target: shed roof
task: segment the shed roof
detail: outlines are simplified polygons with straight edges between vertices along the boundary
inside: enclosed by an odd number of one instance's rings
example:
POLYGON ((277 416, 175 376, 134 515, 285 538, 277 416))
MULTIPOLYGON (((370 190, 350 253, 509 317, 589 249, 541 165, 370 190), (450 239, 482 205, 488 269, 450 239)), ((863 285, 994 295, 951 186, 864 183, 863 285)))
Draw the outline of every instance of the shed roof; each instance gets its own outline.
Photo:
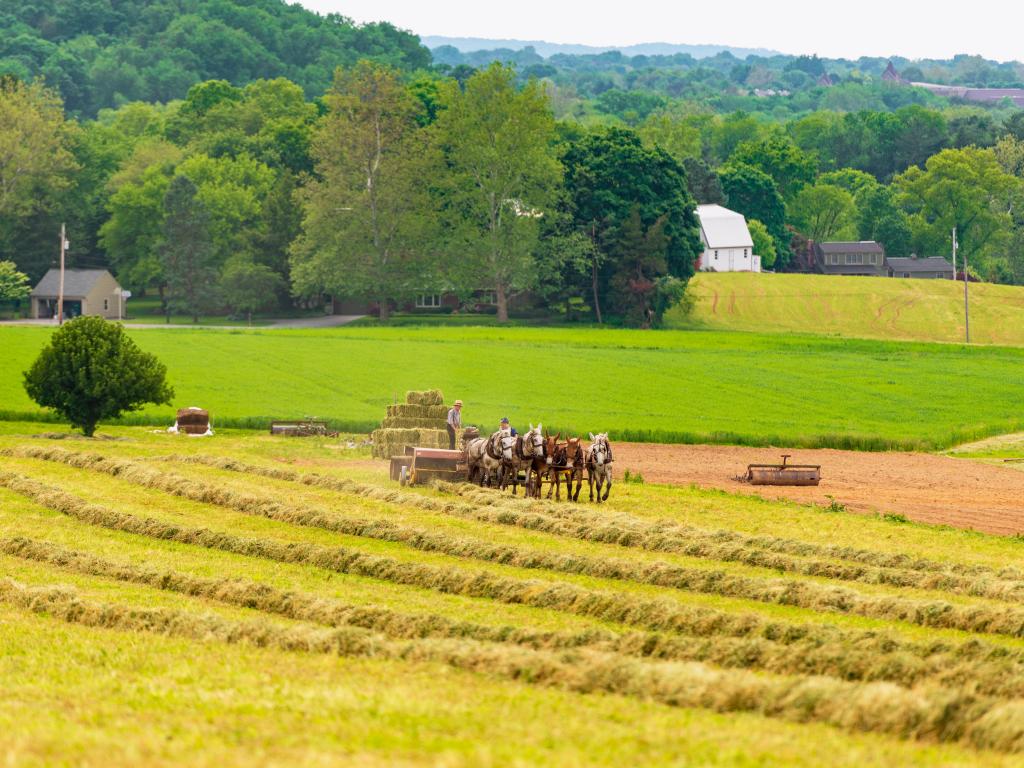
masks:
POLYGON ((753 248, 753 242, 744 216, 737 212, 729 210, 719 205, 698 205, 696 211, 704 236, 709 248, 753 248))
MULTIPOLYGON (((94 287, 97 281, 105 275, 112 277, 108 270, 86 269, 65 269, 64 284, 64 296, 72 298, 85 298, 94 287)), ((60 281, 60 269, 50 269, 30 293, 32 297, 57 297, 59 293, 60 281)))
POLYGON ((936 272, 943 271, 953 273, 953 266, 948 260, 942 257, 891 257, 886 260, 890 268, 896 272, 936 272))

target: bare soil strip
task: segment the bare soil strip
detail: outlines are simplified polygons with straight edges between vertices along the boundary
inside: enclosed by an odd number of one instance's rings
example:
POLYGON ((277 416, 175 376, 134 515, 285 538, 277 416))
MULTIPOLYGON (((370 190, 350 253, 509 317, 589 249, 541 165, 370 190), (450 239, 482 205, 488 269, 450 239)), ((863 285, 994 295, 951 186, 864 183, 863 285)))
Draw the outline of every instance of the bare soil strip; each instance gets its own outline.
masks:
POLYGON ((647 482, 697 486, 778 499, 827 505, 831 497, 856 512, 901 514, 915 521, 1007 535, 1024 533, 1024 472, 1005 467, 938 455, 900 452, 876 453, 824 449, 808 450, 723 446, 616 443, 614 451, 620 479, 625 469, 641 473, 647 482), (823 478, 819 487, 785 487, 753 486, 739 481, 749 463, 777 463, 781 453, 792 453, 791 463, 821 464, 823 478))

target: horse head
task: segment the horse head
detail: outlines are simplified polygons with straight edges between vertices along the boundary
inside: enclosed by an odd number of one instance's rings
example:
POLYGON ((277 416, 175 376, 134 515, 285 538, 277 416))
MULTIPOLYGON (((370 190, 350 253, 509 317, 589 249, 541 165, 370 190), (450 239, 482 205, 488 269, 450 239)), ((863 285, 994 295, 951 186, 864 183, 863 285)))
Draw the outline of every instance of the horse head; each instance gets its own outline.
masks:
POLYGON ((513 457, 513 452, 516 446, 517 438, 511 434, 511 430, 499 430, 499 439, 501 458, 506 461, 512 461, 513 457))
POLYGON ((596 436, 592 433, 589 434, 592 442, 590 449, 590 454, 595 465, 601 466, 610 461, 610 447, 607 438, 607 433, 600 433, 596 436))

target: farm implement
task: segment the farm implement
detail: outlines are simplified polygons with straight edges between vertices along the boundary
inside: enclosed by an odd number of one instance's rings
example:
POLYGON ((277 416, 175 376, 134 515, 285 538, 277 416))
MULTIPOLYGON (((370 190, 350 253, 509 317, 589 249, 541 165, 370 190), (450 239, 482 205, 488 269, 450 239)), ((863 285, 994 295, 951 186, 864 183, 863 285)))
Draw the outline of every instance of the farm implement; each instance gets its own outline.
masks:
POLYGON ((396 480, 403 486, 428 483, 435 479, 455 482, 467 480, 468 475, 465 451, 455 450, 407 446, 405 455, 390 457, 390 478, 396 480))
POLYGON ((743 480, 753 485, 790 486, 818 486, 821 478, 820 465, 806 465, 788 463, 791 454, 781 455, 782 464, 750 464, 747 469, 747 473, 743 480))

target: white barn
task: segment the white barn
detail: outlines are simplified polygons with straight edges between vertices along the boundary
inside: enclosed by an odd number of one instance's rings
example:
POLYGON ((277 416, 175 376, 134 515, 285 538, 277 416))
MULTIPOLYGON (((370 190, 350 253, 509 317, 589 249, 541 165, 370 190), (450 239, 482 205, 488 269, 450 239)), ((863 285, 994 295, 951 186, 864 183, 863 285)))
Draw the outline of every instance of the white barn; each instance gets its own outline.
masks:
POLYGON ((698 205, 696 211, 700 226, 700 234, 703 250, 697 267, 699 271, 732 272, 761 272, 760 257, 753 253, 753 242, 744 215, 717 205, 698 205))

